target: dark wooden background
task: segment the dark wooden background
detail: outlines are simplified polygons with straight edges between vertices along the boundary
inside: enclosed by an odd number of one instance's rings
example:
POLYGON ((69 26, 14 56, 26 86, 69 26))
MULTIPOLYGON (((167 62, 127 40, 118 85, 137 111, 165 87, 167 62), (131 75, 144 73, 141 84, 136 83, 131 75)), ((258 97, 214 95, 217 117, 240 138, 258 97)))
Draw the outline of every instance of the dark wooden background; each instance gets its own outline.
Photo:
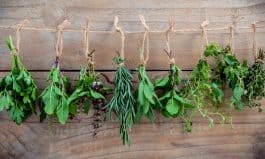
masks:
MULTIPOLYGON (((88 117, 84 115, 80 123, 76 120, 71 120, 65 126, 53 121, 49 129, 47 121, 40 124, 37 116, 33 116, 22 125, 18 126, 8 120, 6 112, 0 112, 0 159, 12 158, 31 159, 70 159, 74 158, 85 159, 89 158, 102 159, 125 159, 129 158, 142 159, 173 159, 177 158, 190 159, 252 159, 250 158, 261 159, 265 158, 265 115, 254 110, 247 109, 241 112, 234 112, 234 127, 232 131, 228 123, 223 126, 217 125, 213 129, 208 128, 207 121, 199 117, 195 121, 192 133, 183 132, 183 123, 178 119, 168 119, 158 116, 154 123, 144 121, 134 126, 132 133, 132 146, 128 148, 122 145, 119 134, 119 124, 109 121, 102 123, 97 136, 93 138, 93 109, 88 117)), ((254 20, 265 20, 265 0, 143 0, 139 1, 133 0, 69 0, 65 1, 59 0, 0 0, 0 25, 13 25, 26 18, 31 21, 27 26, 46 27, 55 27, 66 18, 71 22, 70 28, 84 28, 84 17, 90 16, 91 30, 111 30, 114 16, 119 15, 122 28, 128 31, 143 31, 143 27, 138 18, 139 13, 144 15, 147 23, 152 30, 165 30, 167 26, 168 15, 174 15, 175 29, 198 28, 204 19, 210 20, 209 28, 222 27, 229 25, 237 14, 244 17, 237 26, 250 26, 254 20)), ((46 80, 47 74, 55 57, 54 45, 55 41, 55 34, 47 31, 37 32, 23 30, 21 34, 21 58, 26 67, 30 70, 37 81, 38 86, 41 90, 47 85, 46 80)), ((185 75, 192 69, 200 57, 200 32, 196 33, 174 33, 170 34, 171 45, 177 64, 182 68, 185 75)), ((91 47, 96 49, 95 57, 96 69, 105 74, 112 80, 115 69, 112 59, 115 55, 115 51, 120 48, 120 39, 119 34, 103 33, 91 33, 90 39, 91 47)), ((69 75, 73 83, 77 78, 80 67, 85 64, 82 33, 65 32, 63 36, 64 40, 64 49, 61 63, 64 74, 69 75)), ((166 74, 169 66, 167 57, 163 51, 166 46, 164 33, 153 33, 150 38, 151 56, 147 67, 152 78, 160 77, 166 74)), ((235 52, 238 58, 252 60, 252 29, 244 29, 235 31, 235 52)), ((126 35, 126 64, 131 69, 135 69, 139 62, 139 49, 143 34, 135 33, 126 35)), ((0 77, 4 76, 10 69, 10 55, 4 43, 4 38, 9 35, 14 35, 14 30, 0 30, 0 77)), ((225 30, 208 32, 209 41, 219 42, 224 45, 228 43, 229 29, 225 30)), ((257 32, 257 41, 258 47, 265 49, 265 29, 259 28, 257 32)), ((265 100, 263 105, 265 109, 265 100)))

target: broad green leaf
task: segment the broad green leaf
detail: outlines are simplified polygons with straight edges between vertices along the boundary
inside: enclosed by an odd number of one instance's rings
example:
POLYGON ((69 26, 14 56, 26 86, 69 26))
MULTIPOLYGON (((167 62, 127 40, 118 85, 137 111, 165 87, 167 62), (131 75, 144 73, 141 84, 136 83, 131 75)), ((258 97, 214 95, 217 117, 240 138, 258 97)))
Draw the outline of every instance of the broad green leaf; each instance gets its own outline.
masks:
POLYGON ((62 97, 60 103, 60 104, 57 110, 56 109, 56 114, 60 123, 63 124, 65 124, 68 119, 69 111, 69 109, 67 103, 67 99, 64 97, 62 97))
POLYGON ((144 93, 145 97, 149 100, 150 103, 155 104, 154 100, 153 99, 153 95, 154 91, 147 85, 144 85, 144 93))
POLYGON ((11 36, 8 36, 5 41, 6 41, 6 43, 8 47, 9 51, 11 51, 15 50, 15 49, 12 38, 11 36))
POLYGON ((7 100, 6 96, 2 96, 0 99, 0 110, 1 112, 4 108, 8 108, 9 106, 8 100, 7 100))
POLYGON ((168 113, 172 115, 177 114, 179 109, 177 101, 173 98, 172 98, 170 99, 169 99, 166 106, 166 111, 167 109, 168 113))
POLYGON ((79 112, 77 112, 77 107, 76 103, 71 103, 69 106, 69 112, 74 115, 75 115, 79 112))
POLYGON ((236 87, 233 91, 233 96, 236 100, 240 101, 241 99, 242 94, 243 96, 244 91, 245 90, 241 87, 236 87))
POLYGON ((52 115, 54 112, 56 108, 57 107, 58 107, 60 100, 59 102, 59 97, 55 92, 53 88, 55 87, 51 86, 49 87, 48 87, 45 93, 46 94, 43 94, 42 98, 44 105, 44 109, 47 114, 52 115))
POLYGON ((84 113, 88 114, 89 110, 91 106, 91 101, 90 100, 86 100, 86 102, 84 104, 84 113))
POLYGON ((150 103, 147 101, 145 101, 145 103, 143 107, 144 109, 144 114, 147 114, 150 109, 150 103))
POLYGON ((90 88, 90 93, 93 98, 98 99, 105 99, 105 97, 99 93, 91 89, 90 88))
POLYGON ((13 106, 9 111, 9 117, 19 125, 22 123, 24 116, 24 114, 22 110, 21 109, 21 108, 16 107, 18 106, 13 106))
POLYGON ((142 81, 139 83, 138 90, 138 98, 137 98, 140 105, 144 105, 144 83, 142 81))
POLYGON ((161 79, 160 79, 155 82, 155 87, 164 87, 169 84, 169 76, 166 77, 161 79))

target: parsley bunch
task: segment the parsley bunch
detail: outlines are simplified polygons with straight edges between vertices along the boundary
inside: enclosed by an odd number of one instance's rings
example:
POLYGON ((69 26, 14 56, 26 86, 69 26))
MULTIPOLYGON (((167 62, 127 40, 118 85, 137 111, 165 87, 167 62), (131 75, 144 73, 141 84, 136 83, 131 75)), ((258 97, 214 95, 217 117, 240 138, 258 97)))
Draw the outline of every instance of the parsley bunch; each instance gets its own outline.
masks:
POLYGON ((135 120, 136 113, 135 106, 136 102, 131 91, 132 91, 132 75, 129 70, 125 67, 123 63, 123 59, 118 55, 114 60, 118 67, 116 71, 114 82, 115 87, 113 96, 111 100, 107 106, 109 116, 110 118, 113 112, 117 117, 120 122, 120 134, 125 145, 130 145, 129 131, 130 132, 132 127, 135 120))
POLYGON ((5 40, 6 41, 8 48, 12 53, 12 68, 10 74, 6 76, 1 80, 0 85, 0 110, 1 112, 4 108, 5 109, 7 110, 9 114, 9 118, 18 124, 20 124, 28 117, 33 113, 35 112, 35 105, 37 97, 36 96, 36 89, 37 91, 36 85, 31 75, 25 68, 21 62, 19 57, 13 44, 12 38, 10 37, 5 40))

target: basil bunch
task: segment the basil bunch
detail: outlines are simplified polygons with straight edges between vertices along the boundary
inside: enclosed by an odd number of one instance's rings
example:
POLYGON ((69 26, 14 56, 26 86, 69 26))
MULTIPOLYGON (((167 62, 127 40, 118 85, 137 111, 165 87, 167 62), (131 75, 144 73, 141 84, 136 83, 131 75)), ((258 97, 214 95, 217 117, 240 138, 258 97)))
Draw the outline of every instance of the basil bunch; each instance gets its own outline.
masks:
POLYGON ((265 79, 264 60, 265 53, 263 50, 259 50, 258 56, 254 63, 251 67, 249 67, 246 75, 244 79, 245 91, 244 99, 249 107, 258 107, 259 111, 262 111, 261 107, 261 103, 259 102, 258 101, 262 99, 265 95, 265 82, 264 84, 265 79))
POLYGON ((228 84, 229 88, 232 90, 233 94, 230 101, 231 101, 231 106, 233 106, 236 110, 240 110, 244 109, 245 105, 242 98, 245 92, 244 78, 246 77, 248 70, 247 62, 245 61, 241 64, 236 57, 236 56, 231 54, 231 50, 229 46, 222 48, 217 44, 211 44, 207 46, 205 51, 204 54, 207 57, 213 57, 216 61, 216 65, 214 69, 214 79, 215 83, 220 83, 218 84, 224 85, 228 84))
POLYGON ((113 96, 111 100, 107 106, 108 112, 110 118, 113 112, 117 117, 120 122, 120 134, 125 145, 130 145, 130 142, 129 133, 135 121, 136 114, 136 110, 135 106, 136 102, 132 93, 132 75, 129 70, 125 67, 123 63, 123 59, 121 59, 119 55, 114 59, 114 60, 118 67, 115 74, 114 84, 115 86, 113 96))
POLYGON ((137 92, 137 109, 136 120, 139 121, 144 114, 149 120, 153 121, 154 119, 153 109, 158 105, 160 108, 161 106, 161 105, 155 92, 153 83, 151 81, 147 75, 146 72, 145 67, 141 65, 138 69, 139 75, 138 74, 139 80, 139 84, 137 92))
POLYGON ((21 62, 19 56, 15 53, 16 51, 11 36, 10 36, 6 40, 7 45, 9 50, 13 52, 12 57, 12 68, 10 73, 1 80, 0 85, 0 110, 1 112, 4 108, 5 109, 7 110, 9 114, 9 118, 18 124, 20 124, 28 117, 33 113, 35 112, 35 104, 37 99, 36 94, 37 87, 31 75, 25 68, 21 62))
POLYGON ((172 65, 170 74, 164 78, 156 80, 155 86, 156 90, 160 90, 161 92, 160 97, 159 95, 159 100, 164 107, 162 107, 162 114, 166 117, 172 117, 185 116, 188 110, 193 108, 193 106, 188 99, 183 97, 181 94, 181 90, 179 89, 179 85, 181 81, 181 79, 180 75, 181 71, 176 65, 172 65))

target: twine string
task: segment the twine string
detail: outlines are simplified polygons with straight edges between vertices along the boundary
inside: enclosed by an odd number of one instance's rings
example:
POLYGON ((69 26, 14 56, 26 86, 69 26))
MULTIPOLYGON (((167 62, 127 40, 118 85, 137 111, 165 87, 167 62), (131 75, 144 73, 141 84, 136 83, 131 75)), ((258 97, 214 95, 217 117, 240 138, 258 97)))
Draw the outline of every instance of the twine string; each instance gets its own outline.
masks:
POLYGON ((16 49, 15 53, 18 54, 20 49, 20 43, 21 39, 20 32, 23 26, 27 24, 28 23, 30 22, 26 19, 22 21, 17 25, 16 34, 16 49))
POLYGON ((203 58, 204 48, 204 44, 203 39, 205 38, 206 45, 208 45, 208 39, 206 31, 206 27, 209 25, 209 21, 206 20, 202 22, 201 25, 201 58, 203 58))
POLYGON ((84 40, 85 56, 86 60, 89 65, 94 65, 94 61, 93 63, 94 57, 94 52, 95 50, 90 51, 89 35, 90 30, 89 23, 89 17, 86 18, 86 19, 84 31, 83 37, 84 35, 84 40))
MULTIPOLYGON (((123 61, 125 57, 124 53, 125 55, 124 51, 125 53, 125 35, 122 29, 118 24, 119 23, 119 19, 118 16, 115 16, 114 21, 114 27, 116 31, 116 32, 120 33, 121 37, 121 44, 120 57, 123 61)), ((121 64, 123 64, 122 62, 121 64)))
POLYGON ((258 57, 257 53, 258 55, 257 51, 258 53, 257 49, 256 34, 256 22, 254 22, 252 23, 253 33, 253 57, 256 62, 257 59, 257 55, 258 57))
POLYGON ((168 26, 169 24, 169 26, 165 33, 166 37, 166 45, 167 49, 166 47, 165 51, 167 54, 169 58, 169 61, 170 65, 175 64, 175 58, 173 56, 172 51, 170 47, 170 33, 174 31, 174 26, 173 17, 171 16, 169 16, 168 26))
POLYGON ((148 27, 144 18, 142 15, 139 15, 139 18, 141 22, 145 29, 145 31, 143 37, 142 45, 140 51, 140 61, 143 66, 145 66, 149 58, 150 51, 149 34, 149 27, 148 27), (146 44, 146 53, 144 56, 145 48, 145 42, 146 44))
POLYGON ((235 27, 232 23, 229 27, 229 33, 230 31, 229 38, 229 45, 231 49, 231 54, 234 54, 234 29, 235 27))
POLYGON ((65 26, 70 24, 68 20, 64 20, 62 23, 57 26, 56 43, 55 47, 56 53, 56 59, 55 63, 56 67, 59 67, 59 60, 62 54, 63 48, 63 44, 62 31, 65 26))

